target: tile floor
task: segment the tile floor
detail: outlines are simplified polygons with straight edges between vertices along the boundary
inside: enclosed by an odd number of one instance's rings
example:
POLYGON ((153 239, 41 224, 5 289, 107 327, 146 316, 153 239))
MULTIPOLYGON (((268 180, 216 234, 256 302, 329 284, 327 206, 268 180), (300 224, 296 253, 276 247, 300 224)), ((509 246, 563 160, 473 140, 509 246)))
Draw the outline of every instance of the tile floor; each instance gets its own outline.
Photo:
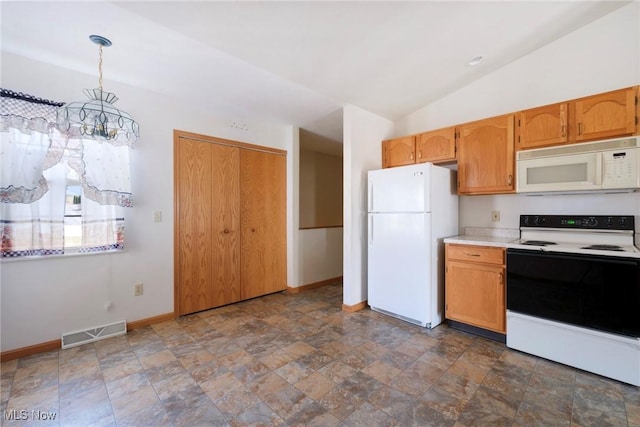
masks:
POLYGON ((504 345, 441 326, 429 331, 368 310, 350 314, 341 311, 342 295, 339 283, 298 294, 276 294, 136 330, 125 335, 66 350, 48 352, 2 364, 1 403, 2 425, 121 426, 272 425, 329 426, 562 426, 640 426, 640 389, 507 349, 504 345))

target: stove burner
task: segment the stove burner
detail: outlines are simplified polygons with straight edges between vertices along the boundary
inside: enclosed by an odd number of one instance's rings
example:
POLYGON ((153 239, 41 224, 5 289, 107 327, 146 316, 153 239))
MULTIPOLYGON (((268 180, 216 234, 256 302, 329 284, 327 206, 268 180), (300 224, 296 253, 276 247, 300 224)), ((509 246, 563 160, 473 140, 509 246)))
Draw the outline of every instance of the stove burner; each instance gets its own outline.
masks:
POLYGON ((554 245, 558 244, 555 242, 536 240, 527 240, 522 242, 523 245, 542 246, 554 245))
POLYGON ((599 244, 595 244, 588 246, 580 248, 583 249, 600 250, 615 251, 624 252, 623 248, 617 245, 599 244))

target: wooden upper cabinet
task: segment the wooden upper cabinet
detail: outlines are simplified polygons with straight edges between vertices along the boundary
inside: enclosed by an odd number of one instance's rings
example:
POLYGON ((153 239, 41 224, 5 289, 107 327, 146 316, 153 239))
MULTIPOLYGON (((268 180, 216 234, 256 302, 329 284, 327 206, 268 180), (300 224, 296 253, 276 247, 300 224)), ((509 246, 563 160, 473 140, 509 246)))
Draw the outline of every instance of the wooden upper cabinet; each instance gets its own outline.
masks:
POLYGON ((415 136, 408 136, 382 141, 382 158, 383 168, 387 168, 397 166, 407 165, 416 163, 415 148, 415 136))
POLYGON ((515 114, 508 114, 465 124, 459 126, 458 156, 458 194, 484 194, 513 193, 515 188, 514 169, 514 128, 515 114))
POLYGON ((542 147, 567 143, 569 139, 568 112, 568 102, 561 103, 535 108, 519 112, 517 119, 518 124, 517 129, 517 149, 519 150, 542 147))
POLYGON ((599 94, 578 99, 571 102, 573 121, 572 132, 576 142, 630 135, 636 133, 636 111, 637 87, 623 89, 599 94))
POLYGON ((415 146, 416 156, 416 163, 429 162, 436 163, 443 162, 454 161, 456 157, 456 127, 447 128, 430 131, 422 133, 416 136, 415 146))

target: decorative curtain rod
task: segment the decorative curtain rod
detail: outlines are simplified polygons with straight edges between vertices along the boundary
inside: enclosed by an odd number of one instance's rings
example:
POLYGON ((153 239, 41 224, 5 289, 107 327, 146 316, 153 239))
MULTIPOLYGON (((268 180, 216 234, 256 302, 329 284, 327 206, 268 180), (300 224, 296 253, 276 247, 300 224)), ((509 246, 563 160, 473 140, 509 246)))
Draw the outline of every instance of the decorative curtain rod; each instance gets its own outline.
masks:
POLYGON ((21 92, 16 92, 8 89, 0 88, 0 97, 12 98, 34 103, 58 107, 59 107, 65 104, 62 102, 57 102, 36 97, 32 95, 25 94, 21 92))

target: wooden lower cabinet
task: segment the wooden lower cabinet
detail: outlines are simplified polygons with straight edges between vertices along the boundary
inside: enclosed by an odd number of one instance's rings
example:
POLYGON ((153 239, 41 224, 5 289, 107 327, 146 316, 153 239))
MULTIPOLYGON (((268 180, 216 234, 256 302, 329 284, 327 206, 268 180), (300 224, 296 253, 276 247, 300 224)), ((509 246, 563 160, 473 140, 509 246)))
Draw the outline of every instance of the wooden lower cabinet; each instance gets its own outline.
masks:
POLYGON ((208 309, 286 289, 286 152, 198 135, 177 131, 174 136, 175 262, 175 313, 181 315, 208 309))
POLYGON ((445 318, 503 334, 506 333, 505 281, 504 249, 500 248, 466 245, 446 244, 445 297, 445 318))

